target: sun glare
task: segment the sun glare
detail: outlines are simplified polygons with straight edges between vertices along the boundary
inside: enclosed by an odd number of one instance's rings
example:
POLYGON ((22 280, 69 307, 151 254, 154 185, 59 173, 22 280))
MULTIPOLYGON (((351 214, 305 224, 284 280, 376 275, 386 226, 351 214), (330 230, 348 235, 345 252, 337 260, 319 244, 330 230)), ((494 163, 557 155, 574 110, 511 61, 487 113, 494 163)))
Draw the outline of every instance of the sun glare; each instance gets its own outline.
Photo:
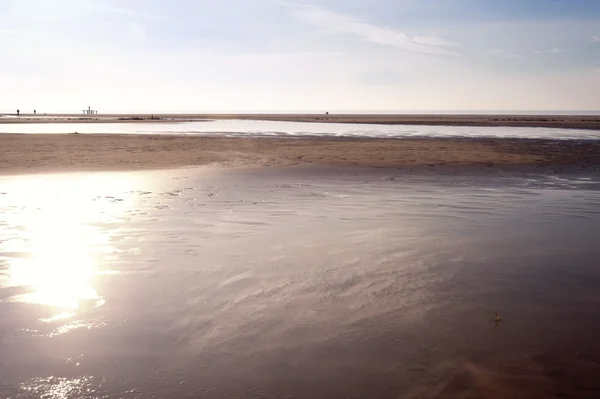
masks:
POLYGON ((9 188, 8 192, 20 201, 20 209, 8 213, 8 224, 13 227, 13 235, 2 244, 1 252, 14 254, 8 258, 4 286, 24 288, 24 293, 14 296, 9 300, 46 306, 52 309, 52 317, 41 319, 48 322, 70 318, 82 308, 102 306, 104 300, 96 288, 98 276, 106 270, 102 263, 102 256, 115 250, 110 246, 110 233, 102 228, 103 224, 121 216, 126 209, 128 203, 122 197, 128 197, 124 192, 131 187, 133 177, 125 174, 113 175, 91 174, 86 176, 76 175, 59 175, 16 180, 9 188))

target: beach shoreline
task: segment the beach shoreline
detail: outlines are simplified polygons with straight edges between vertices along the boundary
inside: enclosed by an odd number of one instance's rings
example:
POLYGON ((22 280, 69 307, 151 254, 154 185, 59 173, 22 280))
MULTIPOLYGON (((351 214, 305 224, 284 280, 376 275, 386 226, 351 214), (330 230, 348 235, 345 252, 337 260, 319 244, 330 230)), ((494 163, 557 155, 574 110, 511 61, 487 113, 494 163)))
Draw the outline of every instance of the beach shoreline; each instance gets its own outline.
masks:
POLYGON ((469 138, 242 137, 121 134, 0 134, 0 210, 4 215, 1 254, 10 284, 0 290, 7 300, 0 304, 8 339, 0 349, 4 362, 1 398, 58 389, 70 383, 69 376, 91 375, 72 389, 120 397, 135 389, 142 396, 195 396, 209 385, 222 396, 247 397, 259 386, 273 397, 298 396, 311 385, 311 397, 371 397, 458 396, 490 391, 503 398, 520 391, 531 398, 540 392, 575 392, 584 384, 595 389, 600 353, 595 336, 599 299, 595 284, 600 196, 600 141, 469 138), (60 304, 28 302, 26 294, 51 300, 54 294, 78 304, 67 319, 60 304), (300 359, 290 368, 272 377, 284 359, 300 359), (502 314, 502 323, 494 324, 494 311, 502 314), (48 285, 38 284, 41 268, 48 285), (572 355, 583 349, 589 354, 584 358, 572 355), (16 311, 29 317, 10 318, 16 311), (323 363, 323 353, 335 361, 323 363), (228 326, 215 332, 213 325, 228 326))
POLYGON ((541 139, 439 138, 379 138, 317 137, 287 138, 148 135, 104 134, 0 134, 0 175, 58 172, 153 170, 212 165, 222 167, 274 167, 317 166, 384 168, 432 168, 473 167, 477 168, 538 167, 574 167, 593 171, 600 169, 600 141, 576 141, 541 139))
POLYGON ((444 126, 460 126, 483 127, 499 126, 512 127, 535 127, 592 130, 600 130, 600 115, 514 115, 430 114, 319 114, 214 114, 207 113, 203 114, 106 114, 90 116, 78 114, 62 114, 42 115, 24 114, 20 116, 0 117, 0 124, 23 123, 156 123, 193 122, 217 120, 245 120, 291 122, 318 123, 363 124, 388 125, 444 126))

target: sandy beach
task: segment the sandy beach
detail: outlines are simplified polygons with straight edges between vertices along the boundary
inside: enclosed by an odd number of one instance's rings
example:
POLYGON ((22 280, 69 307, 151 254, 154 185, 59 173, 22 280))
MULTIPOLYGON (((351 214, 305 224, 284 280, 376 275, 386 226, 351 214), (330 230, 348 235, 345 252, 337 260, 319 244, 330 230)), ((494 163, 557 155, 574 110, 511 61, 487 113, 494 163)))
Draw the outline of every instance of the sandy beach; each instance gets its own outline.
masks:
POLYGON ((0 1, 0 36, 3 77, 0 99, 0 399, 518 399, 600 398, 600 5, 600 1, 221 1, 0 1))
POLYGON ((53 391, 76 397, 80 391, 103 397, 218 397, 369 398, 472 397, 505 398, 518 392, 528 397, 599 392, 597 329, 597 239, 600 228, 600 142, 595 140, 472 138, 237 137, 160 134, 2 134, 0 140, 0 360, 0 397, 36 398, 53 391), (501 313, 503 322, 494 325, 494 311, 501 313))
POLYGON ((600 164, 600 142, 505 139, 369 139, 347 138, 306 138, 298 139, 276 138, 228 138, 155 135, 47 134, 0 134, 0 173, 5 174, 69 171, 118 170, 145 170, 176 168, 213 164, 224 166, 272 166, 317 165, 402 168, 420 167, 471 166, 568 165, 595 168, 600 164))
POLYGON ((84 391, 95 397, 216 397, 365 398, 505 398, 519 393, 528 397, 597 397, 600 348, 597 343, 598 278, 595 264, 600 223, 600 141, 592 139, 458 138, 401 138, 314 136, 201 135, 99 133, 94 134, 0 133, 0 360, 0 397, 35 398, 58 392, 71 398, 84 391), (495 310, 502 315, 501 322, 494 322, 495 310))
POLYGON ((122 122, 129 123, 150 122, 157 123, 166 122, 212 120, 216 119, 223 120, 236 119, 245 120, 304 122, 333 123, 360 124, 405 125, 468 126, 499 126, 562 128, 600 130, 600 115, 460 115, 426 114, 327 114, 320 114, 105 114, 90 116, 78 114, 57 114, 42 116, 30 114, 23 114, 18 117, 8 117, 0 118, 0 123, 107 123, 122 122))

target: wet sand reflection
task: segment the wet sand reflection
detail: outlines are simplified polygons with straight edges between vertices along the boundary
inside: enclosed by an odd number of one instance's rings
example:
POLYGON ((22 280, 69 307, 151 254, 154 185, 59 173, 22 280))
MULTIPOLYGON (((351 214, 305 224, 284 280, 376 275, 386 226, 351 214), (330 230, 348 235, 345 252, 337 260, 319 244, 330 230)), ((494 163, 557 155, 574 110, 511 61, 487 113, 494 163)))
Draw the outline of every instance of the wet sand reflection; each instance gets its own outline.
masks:
POLYGON ((45 308, 43 321, 53 322, 71 318, 83 307, 103 306, 104 300, 96 289, 97 277, 107 272, 106 265, 101 265, 103 256, 115 251, 110 242, 110 234, 99 228, 98 223, 108 223, 118 218, 126 207, 118 203, 104 203, 96 200, 99 193, 105 193, 105 197, 114 198, 109 194, 123 192, 135 183, 134 178, 125 174, 117 175, 90 174, 86 175, 67 175, 31 176, 20 178, 6 178, 2 188, 10 193, 8 209, 3 212, 4 224, 8 226, 4 231, 1 256, 4 264, 1 276, 0 286, 4 291, 22 292, 5 300, 39 305, 45 308))
POLYGON ((593 378, 598 369, 600 350, 597 342, 600 275, 596 272, 597 238, 600 233, 600 177, 568 176, 450 175, 385 171, 238 171, 202 169, 181 171, 13 177, 0 178, 0 397, 59 399, 73 397, 287 397, 292 398, 505 397, 517 394, 535 398, 559 394, 592 397, 600 388, 593 378), (495 323, 495 310, 501 315, 501 323, 495 323))

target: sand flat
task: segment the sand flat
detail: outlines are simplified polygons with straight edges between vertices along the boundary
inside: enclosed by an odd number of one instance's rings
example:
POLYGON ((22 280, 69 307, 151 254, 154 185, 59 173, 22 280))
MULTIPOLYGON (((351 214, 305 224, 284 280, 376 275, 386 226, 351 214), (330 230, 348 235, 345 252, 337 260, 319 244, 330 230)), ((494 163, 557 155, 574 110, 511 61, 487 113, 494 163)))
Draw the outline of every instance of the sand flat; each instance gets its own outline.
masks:
POLYGON ((0 134, 0 173, 7 174, 67 171, 122 170, 155 170, 213 164, 225 166, 284 166, 314 164, 319 165, 375 167, 409 167, 435 165, 497 165, 600 165, 600 142, 505 139, 370 139, 348 138, 241 138, 155 135, 47 134, 0 134))
POLYGON ((74 397, 159 398, 495 398, 598 397, 600 372, 598 246, 600 230, 600 175, 529 175, 487 168, 480 174, 456 175, 432 171, 340 168, 262 168, 201 168, 143 172, 67 173, 0 177, 0 398, 74 397), (495 310, 503 317, 499 326, 494 323, 495 310))

